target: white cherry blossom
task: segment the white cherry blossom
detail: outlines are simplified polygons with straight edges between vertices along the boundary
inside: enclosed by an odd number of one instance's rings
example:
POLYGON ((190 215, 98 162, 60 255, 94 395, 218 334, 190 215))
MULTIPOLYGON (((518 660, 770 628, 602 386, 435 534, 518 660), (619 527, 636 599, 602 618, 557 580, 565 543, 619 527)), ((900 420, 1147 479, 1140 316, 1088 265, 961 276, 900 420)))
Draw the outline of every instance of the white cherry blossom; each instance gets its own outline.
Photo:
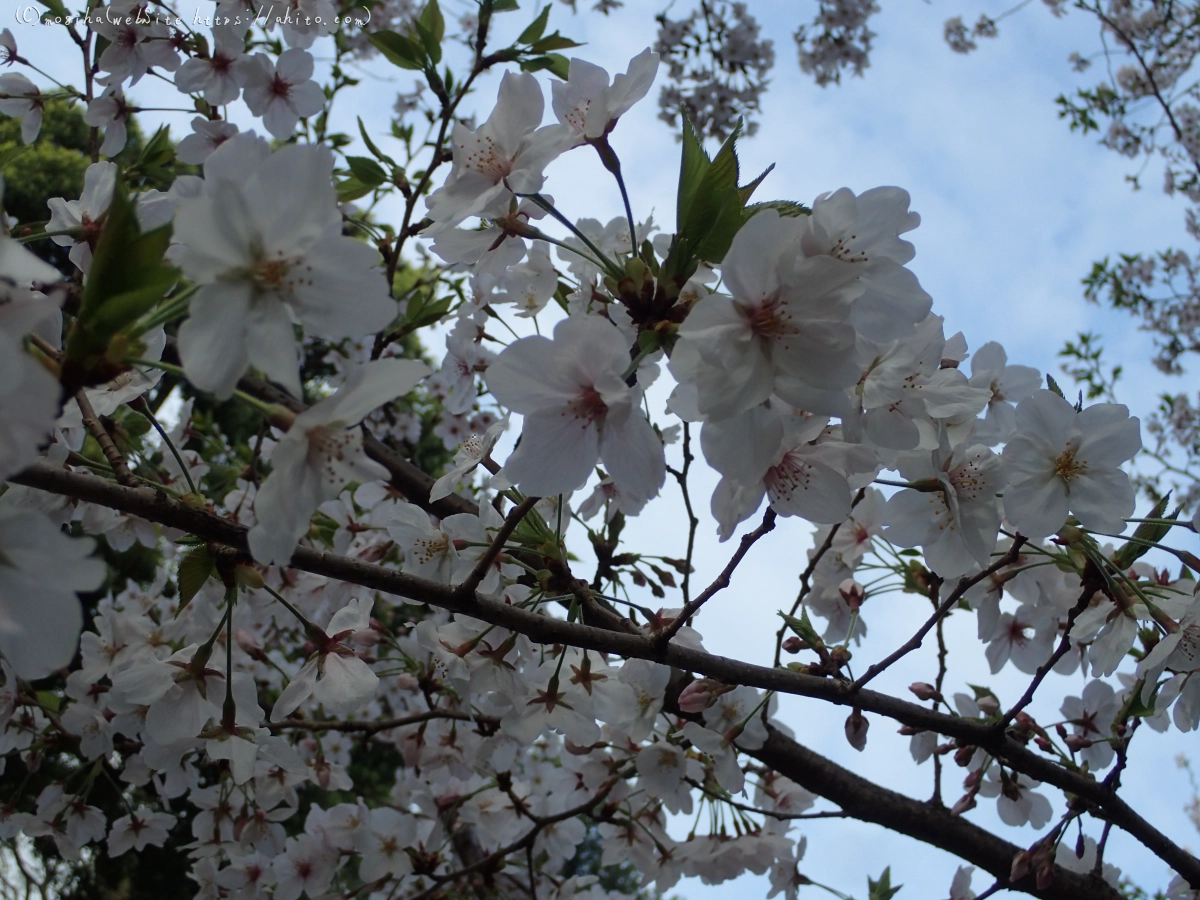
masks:
POLYGON ((272 472, 260 487, 253 506, 257 522, 248 537, 252 554, 260 563, 286 565, 300 539, 307 533, 311 516, 322 503, 335 498, 350 481, 386 480, 390 474, 384 466, 367 457, 363 447, 363 434, 358 425, 372 410, 408 392, 430 371, 421 361, 390 358, 351 368, 341 389, 298 415, 272 453, 272 472))
POLYGON ((1025 536, 1039 538, 1057 531, 1071 512, 1084 527, 1119 535, 1126 528, 1123 519, 1134 511, 1134 490, 1127 475, 1118 467, 1141 450, 1138 418, 1129 416, 1126 406, 1108 403, 1096 404, 1077 413, 1068 401, 1048 390, 1039 390, 1016 406, 1016 431, 1004 449, 1003 456, 1011 482, 1004 495, 1005 517, 1025 536))
POLYGON ((613 482, 636 498, 653 498, 665 480, 665 460, 661 441, 640 409, 641 388, 626 385, 624 374, 630 365, 630 351, 619 331, 596 316, 568 317, 556 325, 553 340, 537 335, 510 343, 484 375, 487 385, 500 403, 525 417, 521 443, 504 464, 505 475, 529 495, 546 496, 572 491, 584 485, 598 460, 603 462, 613 482))
POLYGON ((68 537, 45 515, 34 510, 0 506, 0 652, 20 677, 28 679, 42 678, 69 663, 77 650, 83 615, 75 592, 95 590, 106 577, 106 568, 102 560, 91 558, 94 542, 90 539, 68 537))
POLYGON ((579 58, 570 59, 567 82, 552 81, 552 107, 561 123, 571 129, 573 141, 579 143, 603 138, 612 130, 618 118, 646 95, 654 81, 659 63, 659 55, 648 47, 631 60, 626 73, 615 75, 610 86, 608 73, 602 68, 579 58))
POLYGON ((180 264, 185 274, 202 287, 190 303, 190 315, 179 328, 179 352, 190 380, 198 387, 226 398, 251 362, 299 396, 297 347, 293 331, 293 318, 315 334, 325 337, 363 336, 388 326, 396 312, 374 248, 341 234, 342 222, 330 177, 333 161, 327 148, 314 145, 289 145, 264 158, 257 146, 234 139, 212 153, 205 165, 207 185, 201 195, 181 201, 176 217, 175 237, 185 245, 180 264), (236 172, 240 182, 217 175, 228 167, 256 159, 258 163, 236 172))
POLYGON ((528 73, 516 74, 509 72, 501 80, 496 106, 486 122, 473 132, 458 121, 452 133, 454 154, 452 170, 444 185, 426 199, 429 216, 436 224, 426 233, 435 236, 472 216, 492 217, 506 213, 514 192, 525 194, 540 191, 544 180, 543 170, 565 147, 565 129, 561 126, 540 126, 544 108, 544 98, 537 80, 528 73))

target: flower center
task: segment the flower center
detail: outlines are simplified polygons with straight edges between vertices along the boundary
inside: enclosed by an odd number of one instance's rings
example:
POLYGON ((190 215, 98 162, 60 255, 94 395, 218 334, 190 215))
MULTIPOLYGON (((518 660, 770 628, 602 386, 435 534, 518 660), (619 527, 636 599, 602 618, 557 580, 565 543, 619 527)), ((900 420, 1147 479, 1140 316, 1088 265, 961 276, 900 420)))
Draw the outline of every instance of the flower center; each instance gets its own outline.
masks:
POLYGON ((775 296, 755 306, 749 313, 748 319, 751 330, 756 336, 777 339, 797 333, 797 329, 791 324, 792 315, 784 304, 775 296))
POLYGON ((1076 449, 1068 447, 1056 458, 1054 473, 1068 483, 1085 471, 1087 465, 1086 460, 1076 460, 1076 449))
POLYGON ((587 422, 594 422, 604 417, 608 411, 608 407, 597 390, 592 386, 586 386, 577 398, 569 404, 569 408, 574 416, 587 422))

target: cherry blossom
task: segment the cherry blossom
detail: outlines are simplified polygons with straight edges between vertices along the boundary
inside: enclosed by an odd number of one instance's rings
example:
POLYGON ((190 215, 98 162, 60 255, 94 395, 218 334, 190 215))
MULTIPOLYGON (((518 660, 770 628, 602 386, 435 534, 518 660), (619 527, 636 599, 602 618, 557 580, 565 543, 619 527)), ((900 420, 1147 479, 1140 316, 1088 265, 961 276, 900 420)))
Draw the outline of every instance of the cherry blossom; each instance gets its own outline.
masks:
POLYGON ((388 469, 368 457, 363 448, 363 435, 357 424, 374 409, 411 390, 430 371, 424 363, 415 360, 385 359, 352 368, 339 391, 297 415, 272 454, 272 471, 257 492, 254 507, 257 523, 248 534, 251 551, 258 562, 286 564, 300 539, 307 533, 311 516, 321 504, 336 497, 350 481, 387 480, 388 469))
POLYGON ((961 576, 977 566, 986 567, 991 563, 1001 517, 997 496, 1007 483, 1001 458, 983 445, 961 446, 952 451, 944 445, 931 453, 919 452, 901 455, 897 466, 902 477, 911 483, 922 483, 921 490, 904 489, 890 498, 884 512, 885 537, 898 546, 907 547, 921 546, 928 563, 943 577, 961 576))
POLYGON ((723 263, 723 275, 733 297, 712 294, 699 300, 681 327, 669 368, 677 379, 696 388, 699 414, 712 418, 726 418, 763 402, 775 391, 788 401, 793 398, 776 384, 777 373, 788 374, 814 389, 836 389, 852 385, 861 372, 854 355, 854 331, 849 322, 850 302, 861 293, 853 266, 830 256, 802 257, 800 244, 805 225, 800 219, 781 217, 770 208, 756 215, 738 232, 723 263))
POLYGON ((539 192, 544 181, 543 169, 565 149, 565 129, 561 126, 539 127, 544 109, 544 97, 536 79, 530 74, 505 73, 501 81, 496 106, 486 122, 473 132, 460 122, 455 124, 452 139, 454 150, 453 168, 444 185, 427 198, 427 207, 435 225, 428 233, 434 236, 472 216, 496 216, 506 213, 514 192, 524 194, 539 192))
POLYGON ((252 114, 263 119, 264 128, 278 140, 284 140, 293 133, 299 120, 316 115, 325 106, 325 96, 319 84, 312 79, 314 68, 313 56, 304 50, 293 47, 280 55, 275 63, 267 55, 260 53, 239 61, 238 70, 244 90, 244 99, 252 114))
POLYGON ((500 403, 525 417, 521 443, 505 463, 506 476, 529 495, 544 496, 568 492, 583 486, 598 460, 603 461, 613 482, 636 498, 654 497, 666 477, 662 443, 640 411, 641 390, 627 386, 624 373, 630 366, 630 351, 617 329, 595 317, 569 317, 556 325, 553 340, 539 336, 523 338, 505 348, 483 378, 500 403))
POLYGON ((571 129, 574 141, 580 143, 603 138, 612 130, 618 118, 646 95, 653 83, 659 64, 659 55, 648 48, 631 60, 626 73, 615 75, 610 86, 608 73, 600 67, 581 59, 572 58, 569 65, 567 82, 552 82, 552 107, 560 122, 571 129))
POLYGON ((21 134, 23 143, 29 144, 36 140, 41 126, 44 103, 39 90, 27 77, 19 73, 14 72, 0 75, 0 113, 9 116, 21 118, 21 134))
POLYGON ((313 635, 319 639, 320 646, 280 695, 271 712, 271 722, 278 722, 291 713, 310 696, 333 714, 347 714, 370 700, 378 686, 378 676, 344 643, 347 637, 370 626, 371 600, 354 600, 332 616, 326 629, 313 635))
POLYGON ((1125 406, 1108 403, 1097 404, 1078 412, 1061 397, 1048 390, 1039 390, 1016 407, 1016 432, 1005 447, 1003 456, 1011 481, 1004 495, 1005 517, 1028 537, 1041 537, 1059 530, 1069 513, 1073 513, 1084 527, 1119 535, 1125 528, 1123 518, 1133 513, 1135 493, 1127 475, 1118 468, 1141 449, 1138 418, 1130 417, 1125 406))
MULTIPOLYGON (((181 201, 176 217, 175 236, 186 246, 179 265, 202 288, 191 300, 190 315, 179 328, 179 352, 189 376, 197 386, 226 398, 250 363, 252 350, 256 365, 299 396, 296 349, 292 317, 319 336, 334 337, 372 333, 386 326, 397 313, 379 269, 377 251, 342 234, 330 174, 333 159, 325 147, 288 145, 238 173, 243 181, 214 176, 199 196, 181 201)), ((204 170, 215 175, 225 166, 244 162, 248 145, 235 140, 227 142, 207 159, 204 170)))
POLYGON ((69 663, 76 652, 83 616, 75 592, 97 589, 107 576, 103 561, 91 557, 94 544, 90 539, 74 539, 64 535, 48 517, 38 511, 0 506, 0 652, 20 677, 28 679, 40 678, 69 663))

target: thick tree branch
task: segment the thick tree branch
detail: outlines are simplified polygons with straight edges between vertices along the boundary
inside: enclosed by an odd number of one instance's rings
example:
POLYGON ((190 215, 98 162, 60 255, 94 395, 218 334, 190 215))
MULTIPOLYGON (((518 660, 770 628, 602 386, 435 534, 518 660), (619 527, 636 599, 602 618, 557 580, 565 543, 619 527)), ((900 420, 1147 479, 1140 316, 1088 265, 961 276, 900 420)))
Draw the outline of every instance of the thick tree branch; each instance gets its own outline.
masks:
MULTIPOLYGON (((1034 753, 987 722, 952 716, 891 696, 868 690, 853 691, 848 683, 777 668, 767 668, 676 645, 659 646, 654 637, 616 632, 542 615, 481 596, 461 598, 454 588, 358 560, 299 547, 291 560, 291 567, 401 597, 418 600, 522 633, 537 643, 568 645, 628 657, 655 661, 722 681, 808 697, 889 717, 903 724, 956 739, 962 746, 978 746, 1012 769, 1076 795, 1100 808, 1106 818, 1129 833, 1194 885, 1200 887, 1200 861, 1146 821, 1108 786, 1034 753)), ((126 487, 94 476, 80 474, 38 463, 9 481, 121 510, 229 546, 232 552, 247 554, 246 528, 203 510, 197 510, 147 488, 126 487)))
POLYGON ((1013 857, 1023 849, 950 812, 943 807, 917 801, 868 781, 770 728, 766 745, 750 754, 806 789, 835 803, 853 818, 876 824, 940 848, 989 872, 1009 890, 1021 891, 1046 900, 1118 900, 1123 895, 1099 878, 1075 873, 1056 865, 1052 882, 1046 889, 1038 889, 1032 874, 1014 883, 1008 882, 1013 857))

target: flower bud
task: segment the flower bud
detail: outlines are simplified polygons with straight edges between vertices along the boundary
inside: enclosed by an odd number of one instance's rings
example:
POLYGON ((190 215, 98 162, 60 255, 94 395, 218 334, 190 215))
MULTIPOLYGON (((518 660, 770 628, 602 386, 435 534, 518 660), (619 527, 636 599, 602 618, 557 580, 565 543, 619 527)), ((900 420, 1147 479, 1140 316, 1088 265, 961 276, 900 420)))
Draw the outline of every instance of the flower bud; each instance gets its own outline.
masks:
POLYGON ((710 707, 720 695, 733 690, 733 686, 725 685, 706 678, 692 681, 684 688, 679 697, 678 704, 681 711, 694 714, 699 713, 710 707))
POLYGON ((234 570, 237 582, 242 585, 252 589, 261 589, 265 583, 263 576, 257 569, 251 566, 243 564, 238 564, 234 570))
POLYGON ((853 748, 860 752, 864 750, 867 742, 867 734, 869 726, 869 722, 858 709, 854 709, 845 722, 845 734, 848 741, 853 748))
POLYGON ((800 638, 796 636, 790 636, 783 641, 781 646, 784 651, 790 654, 795 654, 807 648, 807 644, 800 638))
POLYGON ((915 682, 909 686, 909 690, 922 701, 928 701, 932 700, 940 702, 944 702, 944 697, 935 687, 927 683, 921 682, 915 682))
POLYGON ((864 587, 852 578, 847 578, 840 583, 838 589, 841 596, 852 610, 856 610, 860 608, 862 603, 865 599, 865 591, 864 587))
POLYGON ((361 647, 366 648, 374 647, 383 640, 383 636, 378 632, 371 628, 355 631, 348 640, 361 647))
POLYGON ((989 694, 981 697, 976 701, 979 708, 985 715, 990 716, 997 714, 1000 709, 1000 704, 998 700, 995 696, 989 694))
POLYGON ((955 763, 961 767, 965 767, 969 765, 975 753, 975 747, 968 746, 960 748, 955 752, 954 759, 955 763))
POLYGON ((976 801, 973 793, 968 793, 958 800, 951 809, 950 814, 953 816, 959 816, 976 806, 976 801))
POLYGON ((1030 873, 1032 865, 1032 856, 1028 851, 1022 850, 1015 855, 1012 862, 1009 878, 1009 882, 1017 882, 1024 878, 1030 873))
POLYGON ((1073 752, 1078 752, 1092 746, 1093 742, 1085 736, 1072 734, 1067 737, 1064 741, 1067 747, 1073 752))
POLYGON ((964 789, 970 790, 976 788, 981 783, 983 775, 983 769, 971 770, 964 780, 963 785, 964 789))

